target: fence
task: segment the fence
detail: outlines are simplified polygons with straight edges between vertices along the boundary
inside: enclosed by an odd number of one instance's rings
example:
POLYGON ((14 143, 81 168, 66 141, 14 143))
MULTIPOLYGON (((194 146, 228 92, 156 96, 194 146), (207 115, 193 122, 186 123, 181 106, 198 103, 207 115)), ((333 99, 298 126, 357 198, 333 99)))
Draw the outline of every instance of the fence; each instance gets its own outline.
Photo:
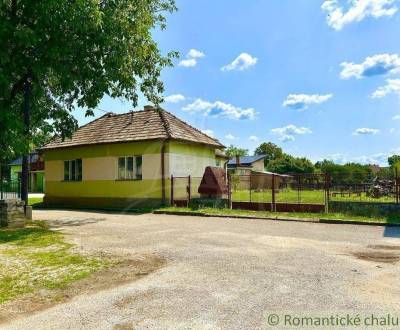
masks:
POLYGON ((327 176, 323 174, 298 174, 282 175, 271 173, 253 173, 245 176, 237 175, 231 175, 229 182, 230 197, 232 208, 241 208, 255 210, 290 212, 324 212, 327 206, 329 197, 327 191, 327 176))
POLYGON ((19 181, 8 181, 0 180, 0 200, 10 199, 19 198, 21 197, 20 193, 21 189, 19 181))
MULTIPOLYGON (((352 172, 345 175, 337 173, 325 174, 318 173, 306 174, 289 174, 283 175, 271 173, 262 173, 254 172, 249 175, 230 175, 227 180, 229 194, 223 197, 227 200, 227 205, 234 209, 242 209, 287 212, 328 212, 332 204, 332 210, 344 210, 348 207, 352 209, 368 207, 372 205, 384 208, 400 207, 400 182, 396 172, 389 178, 380 178, 367 173, 352 172)), ((171 204, 177 206, 188 206, 191 201, 200 198, 198 188, 202 178, 186 177, 171 177, 171 204)))

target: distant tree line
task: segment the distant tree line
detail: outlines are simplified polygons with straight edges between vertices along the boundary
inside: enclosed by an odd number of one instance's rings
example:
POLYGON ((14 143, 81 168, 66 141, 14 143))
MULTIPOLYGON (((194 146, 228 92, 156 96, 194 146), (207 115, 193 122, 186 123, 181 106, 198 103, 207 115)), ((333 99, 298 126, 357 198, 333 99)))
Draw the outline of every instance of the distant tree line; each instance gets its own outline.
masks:
MULTIPOLYGON (((390 180, 394 179, 395 173, 395 168, 398 167, 400 176, 400 155, 393 155, 388 158, 389 167, 379 167, 369 164, 363 164, 352 162, 344 164, 338 164, 330 160, 324 160, 314 163, 310 160, 304 157, 296 157, 284 152, 280 147, 273 143, 269 142, 264 142, 255 149, 254 155, 266 155, 265 162, 265 170, 280 174, 295 173, 318 173, 329 174, 333 184, 359 184, 371 182, 376 177, 381 179, 390 180)), ((250 155, 248 149, 242 149, 232 145, 225 150, 229 156, 233 157, 237 155, 242 156, 250 155)))

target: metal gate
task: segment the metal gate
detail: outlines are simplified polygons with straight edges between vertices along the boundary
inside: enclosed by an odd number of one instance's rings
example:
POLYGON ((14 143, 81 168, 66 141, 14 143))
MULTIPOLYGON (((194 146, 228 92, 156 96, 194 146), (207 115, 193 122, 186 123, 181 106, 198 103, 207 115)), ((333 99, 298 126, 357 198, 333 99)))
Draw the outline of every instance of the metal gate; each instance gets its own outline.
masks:
POLYGON ((183 207, 187 207, 191 199, 191 176, 186 176, 182 177, 176 176, 171 175, 171 184, 170 201, 172 206, 183 207))

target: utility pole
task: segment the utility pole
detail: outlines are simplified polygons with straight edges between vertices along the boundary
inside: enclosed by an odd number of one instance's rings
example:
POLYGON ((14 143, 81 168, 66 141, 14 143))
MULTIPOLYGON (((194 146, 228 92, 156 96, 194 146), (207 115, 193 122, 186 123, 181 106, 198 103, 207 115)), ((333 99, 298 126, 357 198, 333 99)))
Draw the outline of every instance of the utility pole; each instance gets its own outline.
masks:
MULTIPOLYGON (((29 110, 30 102, 30 78, 28 74, 24 83, 23 89, 24 97, 23 117, 24 129, 24 139, 27 146, 27 151, 29 147, 30 135, 30 108, 29 110)), ((28 164, 29 151, 23 155, 22 160, 22 164, 21 187, 21 198, 25 203, 25 213, 26 211, 26 207, 28 204, 28 191, 29 169, 29 162, 28 164)))

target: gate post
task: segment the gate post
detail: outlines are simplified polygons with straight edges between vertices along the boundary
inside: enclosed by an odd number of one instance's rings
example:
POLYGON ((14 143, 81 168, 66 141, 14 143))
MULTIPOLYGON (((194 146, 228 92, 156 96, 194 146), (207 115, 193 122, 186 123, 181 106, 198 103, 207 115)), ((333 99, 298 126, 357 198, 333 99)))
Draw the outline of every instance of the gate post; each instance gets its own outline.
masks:
POLYGON ((171 177, 171 194, 170 198, 171 200, 170 199, 171 206, 174 206, 174 178, 172 174, 171 177))
POLYGON ((272 174, 272 212, 276 212, 276 208, 275 193, 275 174, 272 174))
POLYGON ((227 175, 228 181, 228 208, 231 209, 232 209, 232 203, 231 186, 231 175, 229 174, 227 175))
POLYGON ((188 194, 188 207, 191 200, 191 177, 189 174, 188 179, 188 192, 187 190, 188 194))
POLYGON ((329 174, 326 173, 325 176, 325 213, 329 213, 329 209, 330 191, 330 178, 329 174))

